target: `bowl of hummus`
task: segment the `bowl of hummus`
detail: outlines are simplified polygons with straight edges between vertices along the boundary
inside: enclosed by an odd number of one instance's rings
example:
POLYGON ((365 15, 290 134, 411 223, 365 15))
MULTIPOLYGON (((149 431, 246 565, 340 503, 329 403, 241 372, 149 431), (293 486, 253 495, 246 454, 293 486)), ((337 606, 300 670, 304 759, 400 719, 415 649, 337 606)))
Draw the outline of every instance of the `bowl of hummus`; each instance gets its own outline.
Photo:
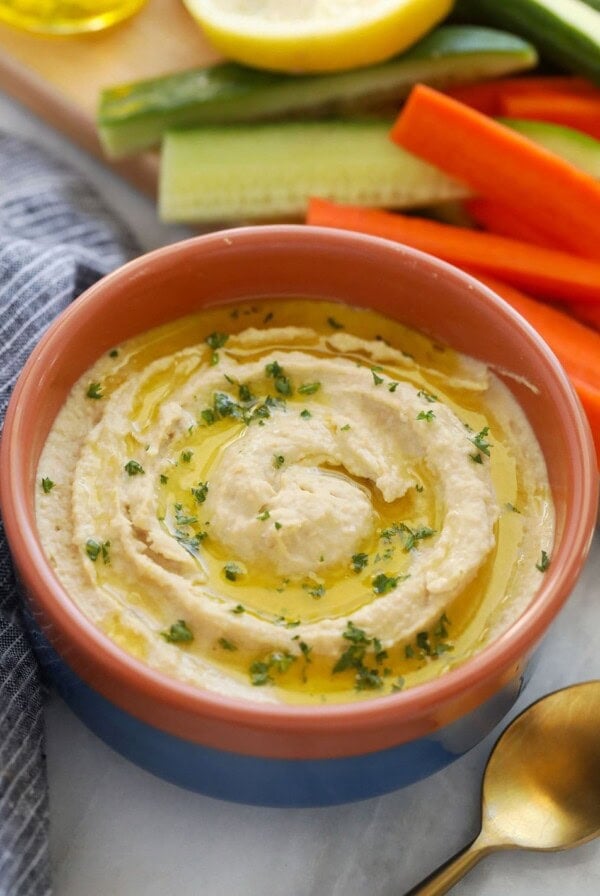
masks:
POLYGON ((528 659, 572 588, 589 548, 597 502, 596 462, 585 417, 560 365, 540 338, 517 314, 479 282, 421 253, 371 237, 307 227, 265 226, 210 234, 150 253, 115 272, 85 293, 52 326, 27 362, 9 407, 2 443, 2 505, 9 542, 28 603, 30 624, 43 661, 64 698, 94 731, 135 762, 177 783, 215 796, 266 805, 322 805, 367 797, 403 786, 441 768, 487 734, 514 702, 525 679, 528 659))

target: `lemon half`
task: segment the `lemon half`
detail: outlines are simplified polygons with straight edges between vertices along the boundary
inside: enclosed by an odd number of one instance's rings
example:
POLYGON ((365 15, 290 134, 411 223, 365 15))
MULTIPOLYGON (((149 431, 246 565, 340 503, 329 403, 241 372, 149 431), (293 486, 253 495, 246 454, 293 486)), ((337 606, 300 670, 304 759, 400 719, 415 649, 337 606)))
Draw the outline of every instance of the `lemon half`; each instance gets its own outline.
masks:
POLYGON ((253 67, 288 72, 327 72, 367 66, 389 58, 412 45, 448 14, 453 5, 453 0, 183 0, 189 12, 200 24, 211 43, 226 57, 253 67))

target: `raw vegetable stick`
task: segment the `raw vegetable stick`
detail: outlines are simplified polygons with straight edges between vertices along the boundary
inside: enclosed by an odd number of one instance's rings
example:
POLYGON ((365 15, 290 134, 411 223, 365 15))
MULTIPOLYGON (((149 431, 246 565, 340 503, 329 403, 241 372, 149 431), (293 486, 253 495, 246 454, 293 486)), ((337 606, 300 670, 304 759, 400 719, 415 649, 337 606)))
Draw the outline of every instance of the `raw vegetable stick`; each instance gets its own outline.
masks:
POLYGON ((501 78, 448 88, 443 91, 447 95, 487 115, 496 116, 503 114, 502 103, 507 98, 536 95, 567 94, 572 97, 587 96, 600 96, 600 89, 585 79, 575 76, 541 76, 501 78))
POLYGON ((568 251, 567 247, 552 239, 518 216, 507 206, 497 201, 481 197, 464 200, 463 205, 469 216, 485 230, 495 234, 546 248, 568 251))
POLYGON ((600 259, 600 184, 560 157, 538 146, 520 134, 453 99, 423 85, 418 85, 411 93, 408 101, 392 129, 391 136, 395 142, 470 186, 477 194, 503 202, 529 223, 568 246, 575 252, 594 259, 600 259))
POLYGON ((368 233, 409 245, 445 260, 457 266, 493 276, 547 299, 569 303, 579 301, 600 306, 600 263, 569 254, 490 234, 444 224, 426 219, 355 206, 343 205, 316 198, 310 200, 307 220, 309 224, 333 227, 368 233))
POLYGON ((552 122, 574 128, 600 140, 600 89, 595 96, 577 96, 569 93, 551 92, 539 94, 500 96, 498 114, 511 117, 552 122))

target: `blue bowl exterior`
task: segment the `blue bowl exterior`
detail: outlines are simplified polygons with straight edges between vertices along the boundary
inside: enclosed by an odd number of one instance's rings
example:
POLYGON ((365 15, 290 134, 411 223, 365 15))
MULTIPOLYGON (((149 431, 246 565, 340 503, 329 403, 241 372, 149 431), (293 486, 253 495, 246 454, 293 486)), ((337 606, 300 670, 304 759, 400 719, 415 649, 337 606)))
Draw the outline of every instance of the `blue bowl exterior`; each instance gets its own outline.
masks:
POLYGON ((229 801, 272 807, 312 807, 332 805, 374 797, 409 785, 442 769, 478 743, 492 731, 514 704, 525 682, 524 669, 520 671, 504 688, 472 712, 429 736, 381 751, 350 757, 313 760, 263 758, 214 749, 174 736, 141 721, 121 709, 88 686, 52 648, 29 616, 28 622, 38 658, 45 673, 68 705, 84 724, 106 743, 132 762, 162 778, 187 789, 229 801))

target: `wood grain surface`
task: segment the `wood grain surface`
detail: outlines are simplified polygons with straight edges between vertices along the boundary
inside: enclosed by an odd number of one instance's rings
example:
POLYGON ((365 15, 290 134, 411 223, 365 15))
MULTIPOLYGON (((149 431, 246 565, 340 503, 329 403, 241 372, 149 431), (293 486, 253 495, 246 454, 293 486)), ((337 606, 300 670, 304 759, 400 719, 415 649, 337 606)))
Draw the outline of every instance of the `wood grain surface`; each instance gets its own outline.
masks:
POLYGON ((151 195, 157 193, 158 155, 149 151, 127 160, 115 162, 105 158, 96 135, 95 118, 99 92, 104 87, 184 69, 217 60, 218 54, 206 42, 200 29, 186 11, 180 0, 148 0, 146 6, 129 20, 104 31, 92 34, 64 37, 49 37, 31 34, 0 24, 0 88, 93 155, 100 158, 138 188, 151 195))

